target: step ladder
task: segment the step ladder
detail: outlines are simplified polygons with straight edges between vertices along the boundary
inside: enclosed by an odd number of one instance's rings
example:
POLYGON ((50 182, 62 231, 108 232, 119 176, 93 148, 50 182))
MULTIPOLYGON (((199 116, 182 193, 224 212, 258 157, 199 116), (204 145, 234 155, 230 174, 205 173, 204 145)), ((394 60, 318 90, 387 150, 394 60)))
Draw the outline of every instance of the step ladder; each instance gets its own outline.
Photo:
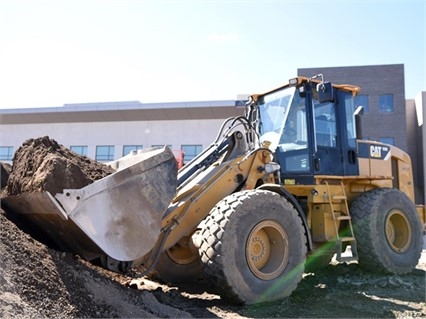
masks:
POLYGON ((331 191, 331 187, 326 180, 328 199, 334 224, 336 236, 336 261, 341 262, 357 261, 358 259, 357 244, 353 229, 351 218, 349 210, 345 188, 341 180, 340 183, 340 187, 341 191, 338 192, 338 196, 331 191), (348 234, 342 237, 339 233, 339 221, 347 221, 348 227, 348 234), (343 243, 349 243, 351 247, 352 256, 342 256, 343 243))

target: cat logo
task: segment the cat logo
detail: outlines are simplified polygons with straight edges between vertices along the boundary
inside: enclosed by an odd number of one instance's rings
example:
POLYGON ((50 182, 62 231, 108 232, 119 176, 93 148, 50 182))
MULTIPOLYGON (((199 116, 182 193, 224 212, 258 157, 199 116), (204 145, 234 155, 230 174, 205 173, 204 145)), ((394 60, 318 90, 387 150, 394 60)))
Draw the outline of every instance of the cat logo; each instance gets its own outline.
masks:
POLYGON ((388 145, 381 144, 377 144, 369 142, 360 141, 358 144, 358 154, 359 158, 366 158, 375 159, 386 160, 390 159, 391 155, 391 147, 388 145))
POLYGON ((382 159, 387 160, 390 156, 390 151, 389 147, 381 145, 378 145, 370 144, 370 157, 373 158, 378 159, 382 159))
POLYGON ((372 145, 370 145, 370 156, 374 158, 381 158, 381 156, 382 146, 372 145))

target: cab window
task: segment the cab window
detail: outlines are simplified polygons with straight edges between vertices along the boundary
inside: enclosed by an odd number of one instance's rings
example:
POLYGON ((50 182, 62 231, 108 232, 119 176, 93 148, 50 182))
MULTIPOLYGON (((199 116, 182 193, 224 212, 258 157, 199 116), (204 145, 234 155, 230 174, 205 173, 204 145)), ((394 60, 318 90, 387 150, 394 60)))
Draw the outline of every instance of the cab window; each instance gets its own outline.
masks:
POLYGON ((317 146, 333 147, 337 147, 336 125, 335 104, 331 102, 321 103, 315 100, 314 104, 315 110, 315 134, 316 142, 317 146))

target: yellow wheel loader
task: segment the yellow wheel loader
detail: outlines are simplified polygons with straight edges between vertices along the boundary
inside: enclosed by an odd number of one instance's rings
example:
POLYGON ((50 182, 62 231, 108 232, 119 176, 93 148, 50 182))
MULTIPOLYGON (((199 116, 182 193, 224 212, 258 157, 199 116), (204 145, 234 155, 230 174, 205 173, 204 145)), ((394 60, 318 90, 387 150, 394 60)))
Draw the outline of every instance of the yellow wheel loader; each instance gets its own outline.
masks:
POLYGON ((414 205, 413 179, 410 158, 406 153, 393 146, 362 139, 359 122, 363 108, 355 108, 353 98, 360 90, 356 86, 330 84, 319 75, 312 78, 298 77, 290 80, 288 84, 266 93, 252 95, 246 106, 245 114, 226 120, 212 144, 185 166, 177 170, 173 153, 167 148, 131 154, 112 163, 117 172, 81 189, 66 190, 62 193, 19 194, 5 200, 7 206, 17 212, 24 212, 52 237, 59 246, 79 254, 90 261, 99 257, 104 266, 112 270, 123 271, 137 267, 147 274, 170 282, 205 277, 212 279, 224 299, 247 304, 272 301, 289 296, 297 286, 305 270, 328 264, 334 254, 339 262, 357 261, 361 267, 375 271, 403 274, 412 271, 418 262, 422 248, 422 226, 425 222, 425 209, 414 205))

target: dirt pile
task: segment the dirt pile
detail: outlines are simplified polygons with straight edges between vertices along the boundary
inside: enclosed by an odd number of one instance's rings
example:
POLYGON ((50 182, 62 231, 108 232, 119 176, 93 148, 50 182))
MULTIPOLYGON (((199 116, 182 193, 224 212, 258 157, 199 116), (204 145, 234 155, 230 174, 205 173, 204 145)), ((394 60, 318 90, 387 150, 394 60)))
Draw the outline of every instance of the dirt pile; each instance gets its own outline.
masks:
POLYGON ((134 318, 157 317, 192 317, 189 313, 161 304, 149 291, 137 291, 124 284, 128 278, 107 271, 82 260, 74 255, 54 250, 35 240, 29 235, 20 230, 8 217, 14 219, 0 208, 0 253, 1 257, 0 268, 0 318, 115 318, 119 317, 134 318))
POLYGON ((16 152, 13 159, 13 163, 7 187, 7 195, 16 195, 25 192, 35 192, 48 191, 52 194, 60 193, 65 189, 76 189, 81 188, 114 172, 111 167, 80 155, 66 148, 47 136, 38 138, 26 140, 23 144, 16 152))
POLYGON ((26 192, 48 191, 53 193, 60 192, 65 188, 81 188, 115 171, 105 165, 75 154, 47 137, 27 140, 17 151, 12 165, 0 163, 1 174, 0 215, 0 318, 52 318, 56 317, 67 318, 102 318, 125 317, 129 318, 156 317, 192 317, 189 313, 160 303, 150 292, 137 291, 125 283, 131 282, 129 277, 110 272, 98 266, 85 261, 73 254, 55 250, 38 241, 23 230, 28 230, 25 218, 10 211, 3 205, 2 198, 26 192))
POLYGON ((4 163, 0 163, 0 177, 1 181, 0 185, 0 189, 2 189, 7 186, 8 178, 12 168, 10 164, 4 163))

